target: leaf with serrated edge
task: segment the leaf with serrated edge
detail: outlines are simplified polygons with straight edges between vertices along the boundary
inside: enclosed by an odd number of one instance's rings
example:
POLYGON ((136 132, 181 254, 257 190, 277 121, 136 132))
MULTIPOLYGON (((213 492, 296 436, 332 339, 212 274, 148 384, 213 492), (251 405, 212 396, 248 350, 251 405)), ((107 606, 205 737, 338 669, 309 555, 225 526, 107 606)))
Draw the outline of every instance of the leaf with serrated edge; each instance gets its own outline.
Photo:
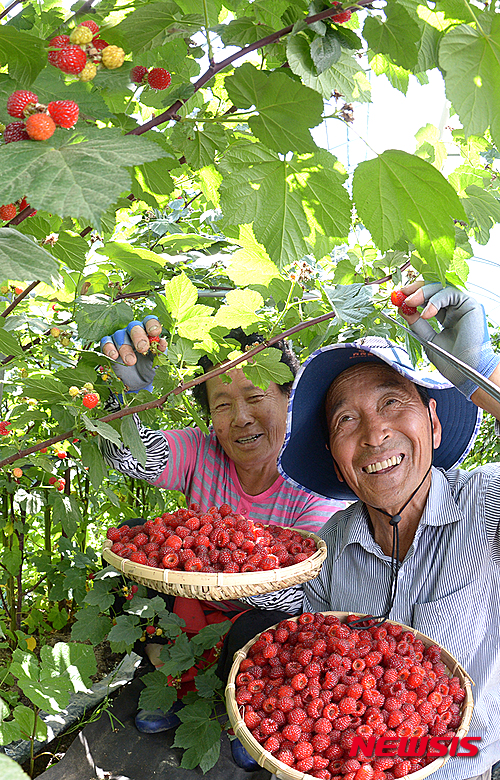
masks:
POLYGON ((165 283, 165 302, 168 310, 171 314, 175 321, 182 321, 186 312, 190 310, 197 302, 198 298, 198 293, 196 287, 190 280, 185 273, 181 273, 165 283))
POLYGON ((370 85, 365 76, 362 68, 352 55, 344 51, 333 65, 318 76, 311 56, 309 39, 302 34, 288 36, 287 47, 287 57, 291 70, 300 77, 305 85, 315 90, 326 100, 330 99, 333 92, 338 91, 346 102, 351 102, 355 100, 362 102, 369 102, 369 95, 370 85))
POLYGON ((159 671, 155 671, 142 676, 141 679, 145 686, 141 693, 139 698, 138 707, 147 710, 154 710, 158 708, 166 713, 171 707, 177 699, 177 690, 173 687, 168 685, 165 676, 159 671))
POLYGON ((0 188, 3 200, 8 203, 25 196, 34 208, 63 216, 76 216, 99 229, 101 216, 118 198, 131 187, 131 177, 126 167, 158 159, 166 155, 159 145, 137 136, 124 136, 120 130, 112 128, 87 128, 83 137, 79 131, 66 131, 58 128, 52 138, 45 142, 22 141, 0 147, 0 188))
POLYGON ((353 194, 356 208, 360 218, 381 250, 390 249, 403 234, 413 243, 422 257, 434 268, 440 279, 443 275, 445 265, 452 259, 454 248, 454 219, 465 219, 465 213, 456 192, 442 175, 430 163, 400 150, 387 150, 376 158, 360 163, 354 172, 353 181, 353 194))
MULTIPOLYGON (((37 279, 56 287, 63 284, 58 265, 50 253, 32 240, 15 229, 3 226, 0 230, 0 266, 3 279, 37 279)), ((10 201, 2 192, 2 202, 9 203, 10 201)))
POLYGON ((288 366, 281 362, 281 358, 280 351, 273 348, 268 348, 255 355, 251 362, 243 366, 243 371, 247 377, 254 385, 259 387, 265 391, 271 382, 278 384, 283 384, 293 380, 293 376, 288 366))
POLYGON ((418 44, 420 40, 420 30, 418 25, 405 8, 399 3, 390 3, 385 10, 385 22, 375 15, 367 17, 363 29, 363 34, 370 47, 374 52, 388 55, 393 63, 411 71, 416 66, 418 57, 418 44))
POLYGON ((326 295, 340 319, 347 323, 353 324, 360 323, 364 317, 374 313, 375 310, 372 302, 371 293, 367 287, 361 284, 354 284, 350 285, 338 285, 334 288, 324 287, 326 295))
POLYGON ((44 56, 45 50, 44 43, 35 36, 18 30, 11 25, 3 24, 0 28, 0 58, 3 64, 8 63, 9 75, 16 83, 16 88, 26 88, 30 86, 44 67, 44 56))
POLYGON ((445 72, 446 94, 458 114, 467 136, 472 135, 483 136, 486 129, 490 127, 495 145, 500 146, 500 91, 498 87, 500 80, 500 14, 491 15, 481 14, 481 24, 474 28, 468 25, 460 25, 452 28, 444 35, 439 48, 439 65, 445 72), (491 30, 488 30, 488 18, 491 18, 491 30))
POLYGON ((120 447, 122 443, 120 436, 117 431, 108 424, 97 420, 92 420, 84 413, 82 416, 82 421, 86 429, 98 433, 101 437, 106 439, 120 447))
POLYGON ((146 447, 139 434, 136 423, 132 415, 124 417, 121 421, 121 434, 124 445, 129 448, 132 455, 141 465, 145 466, 147 459, 146 447))

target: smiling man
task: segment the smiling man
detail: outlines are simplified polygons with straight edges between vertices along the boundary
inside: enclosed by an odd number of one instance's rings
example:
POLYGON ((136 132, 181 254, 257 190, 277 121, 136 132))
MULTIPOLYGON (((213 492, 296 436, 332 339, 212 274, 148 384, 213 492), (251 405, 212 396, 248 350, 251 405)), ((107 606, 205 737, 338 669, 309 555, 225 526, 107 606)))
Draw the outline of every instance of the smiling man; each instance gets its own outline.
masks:
MULTIPOLYGON (((293 385, 286 442, 280 457, 280 470, 292 482, 318 496, 359 500, 330 519, 320 533, 328 545, 328 556, 318 577, 304 585, 304 610, 314 611, 339 610, 392 619, 414 627, 450 651, 475 681, 475 706, 468 734, 481 739, 476 758, 452 758, 432 776, 437 780, 488 780, 500 750, 500 464, 492 463, 469 472, 456 468, 472 447, 481 417, 480 406, 500 420, 500 404, 444 360, 428 344, 428 355, 450 381, 434 370, 416 371, 403 349, 383 339, 368 338, 352 344, 337 344, 318 350, 300 370, 293 385)), ((500 386, 499 358, 492 351, 482 307, 461 291, 436 285, 407 287, 409 306, 427 305, 422 312, 406 319, 417 333, 443 348, 500 386), (438 334, 426 320, 435 314, 443 327, 438 334)))

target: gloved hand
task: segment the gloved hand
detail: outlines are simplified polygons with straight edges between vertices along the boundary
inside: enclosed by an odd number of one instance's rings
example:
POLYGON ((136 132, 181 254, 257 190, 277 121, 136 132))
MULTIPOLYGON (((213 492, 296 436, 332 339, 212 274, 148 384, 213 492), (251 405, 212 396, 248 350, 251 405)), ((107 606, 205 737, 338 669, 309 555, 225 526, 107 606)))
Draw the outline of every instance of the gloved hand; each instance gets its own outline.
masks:
MULTIPOLYGON (((130 322, 127 328, 118 330, 110 336, 103 337, 100 342, 102 352, 109 358, 116 361, 113 366, 115 373, 124 383, 130 392, 137 392, 143 389, 152 390, 152 383, 155 373, 153 362, 154 355, 150 350, 150 344, 148 336, 160 336, 162 327, 157 318, 152 315, 147 315, 142 322, 136 321, 130 322)), ((167 341, 161 337, 158 346, 159 351, 165 352, 167 348, 167 341)))
MULTIPOLYGON (((408 294, 405 303, 413 307, 426 305, 421 314, 406 317, 411 329, 420 337, 436 344, 477 371, 482 375, 489 378, 500 361, 500 357, 493 352, 483 306, 476 301, 465 292, 450 286, 444 288, 439 284, 429 284, 417 287, 418 283, 403 289, 408 294), (438 334, 427 320, 434 315, 443 327, 438 334)), ((429 347, 425 350, 429 358, 443 376, 451 382, 469 399, 478 386, 429 347)))

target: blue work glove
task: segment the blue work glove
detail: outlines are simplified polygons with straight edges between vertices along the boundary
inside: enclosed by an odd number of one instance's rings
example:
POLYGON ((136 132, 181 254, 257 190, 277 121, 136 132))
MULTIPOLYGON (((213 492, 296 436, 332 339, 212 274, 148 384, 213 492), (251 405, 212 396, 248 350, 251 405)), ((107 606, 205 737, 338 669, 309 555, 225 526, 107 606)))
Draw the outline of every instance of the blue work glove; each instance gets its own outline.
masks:
MULTIPOLYGON (((152 315, 147 315, 142 322, 133 320, 125 329, 116 330, 111 336, 104 336, 100 341, 101 349, 106 356, 113 360, 113 368, 115 373, 123 382, 129 392, 138 392, 144 389, 152 392, 152 384, 155 374, 153 363, 154 355, 150 350, 145 353, 136 350, 137 339, 133 342, 130 334, 135 325, 147 331, 147 323, 153 320, 157 322, 157 318, 152 315), (133 365, 128 365, 123 361, 122 353, 133 355, 135 359, 133 365), (128 349, 123 350, 124 345, 128 349)), ((166 344, 158 345, 163 352, 166 344)), ((160 327, 158 335, 162 332, 160 327)))
MULTIPOLYGON (((465 292, 450 286, 444 288, 439 284, 427 284, 407 297, 406 302, 408 306, 426 305, 419 318, 414 322, 409 318, 410 327, 420 338, 435 343, 488 379, 500 361, 500 357, 493 352, 483 306, 476 301, 465 292), (426 319, 422 318, 427 312, 436 317, 443 328, 438 334, 426 319)), ((479 386, 430 348, 425 350, 429 358, 443 376, 451 382, 469 399, 479 386)))

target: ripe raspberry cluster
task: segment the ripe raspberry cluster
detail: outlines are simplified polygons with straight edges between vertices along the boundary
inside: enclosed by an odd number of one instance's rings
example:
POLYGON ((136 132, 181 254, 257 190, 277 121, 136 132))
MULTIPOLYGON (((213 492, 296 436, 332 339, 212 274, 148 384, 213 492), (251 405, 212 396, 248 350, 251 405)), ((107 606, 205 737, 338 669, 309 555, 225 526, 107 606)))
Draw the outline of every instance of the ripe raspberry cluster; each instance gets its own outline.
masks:
POLYGON ((335 23, 340 24, 344 23, 350 20, 352 13, 350 10, 345 11, 341 11, 342 3, 335 0, 332 4, 334 7, 339 8, 339 11, 332 19, 335 23))
MULTIPOLYGON (((75 386, 71 386, 68 391, 71 398, 75 399, 82 395, 82 405, 88 409, 91 409, 97 406, 100 402, 100 396, 94 389, 92 383, 85 383, 81 389, 75 386)), ((53 328, 51 331, 51 335, 57 337, 61 334, 58 328, 53 328)))
POLYGON ((111 552, 138 563, 162 569, 172 569, 190 572, 219 572, 232 573, 260 571, 267 571, 296 564, 310 557, 316 550, 316 542, 311 538, 305 538, 291 529, 273 525, 265 526, 247 519, 241 514, 234 513, 229 505, 223 504, 219 508, 212 506, 205 513, 195 504, 189 509, 181 508, 172 513, 168 513, 135 527, 108 528, 107 538, 113 542, 111 552))
POLYGON ((0 421, 0 436, 3 436, 10 435, 11 431, 8 430, 8 428, 12 423, 8 421, 0 421))
POLYGON ((72 30, 70 35, 58 35, 50 40, 49 45, 48 59, 49 63, 68 74, 75 75, 82 81, 91 81, 95 78, 98 68, 115 69, 121 67, 124 61, 125 53, 120 47, 108 44, 105 40, 99 38, 99 26, 92 20, 85 20, 72 30))
POLYGON ((401 290, 397 290, 392 292, 390 298, 393 305, 400 309, 402 313, 408 316, 412 315, 417 313, 417 308, 408 306, 405 302, 407 295, 401 290))
POLYGON ((16 90, 9 97, 7 101, 7 112, 13 117, 23 119, 23 122, 14 122, 6 125, 3 135, 4 144, 25 140, 32 140, 41 141, 49 139, 54 133, 57 126, 64 128, 71 128, 76 124, 79 114, 79 107, 74 101, 66 100, 52 101, 45 105, 38 102, 38 97, 35 93, 25 90, 16 90))
MULTIPOLYGON (((429 736, 452 738, 461 721, 461 707, 465 694, 458 677, 448 677, 437 645, 426 647, 413 633, 396 624, 388 623, 379 626, 368 620, 365 628, 352 629, 333 615, 304 613, 296 620, 286 620, 259 635, 238 669, 235 696, 246 725, 263 748, 288 766, 323 780, 391 780, 409 775, 434 760, 429 754, 417 757, 391 756, 370 758, 360 750, 352 757, 354 738, 359 737, 366 742, 371 736, 418 741, 429 736)), ((347 621, 357 619, 351 614, 347 621)))
POLYGON ((130 73, 130 77, 132 82, 138 85, 143 85, 147 84, 152 88, 158 90, 166 89, 171 84, 171 75, 166 69, 159 67, 149 69, 143 66, 135 66, 130 73))
MULTIPOLYGON (((24 196, 22 199, 13 203, 0 206, 0 219, 4 221, 9 221, 15 217, 19 213, 29 206, 29 204, 24 196)), ((36 212, 35 210, 30 216, 34 215, 36 212)))
POLYGON ((61 477, 51 476, 49 479, 49 483, 50 485, 54 485, 59 492, 63 492, 65 487, 66 481, 65 479, 61 477))

